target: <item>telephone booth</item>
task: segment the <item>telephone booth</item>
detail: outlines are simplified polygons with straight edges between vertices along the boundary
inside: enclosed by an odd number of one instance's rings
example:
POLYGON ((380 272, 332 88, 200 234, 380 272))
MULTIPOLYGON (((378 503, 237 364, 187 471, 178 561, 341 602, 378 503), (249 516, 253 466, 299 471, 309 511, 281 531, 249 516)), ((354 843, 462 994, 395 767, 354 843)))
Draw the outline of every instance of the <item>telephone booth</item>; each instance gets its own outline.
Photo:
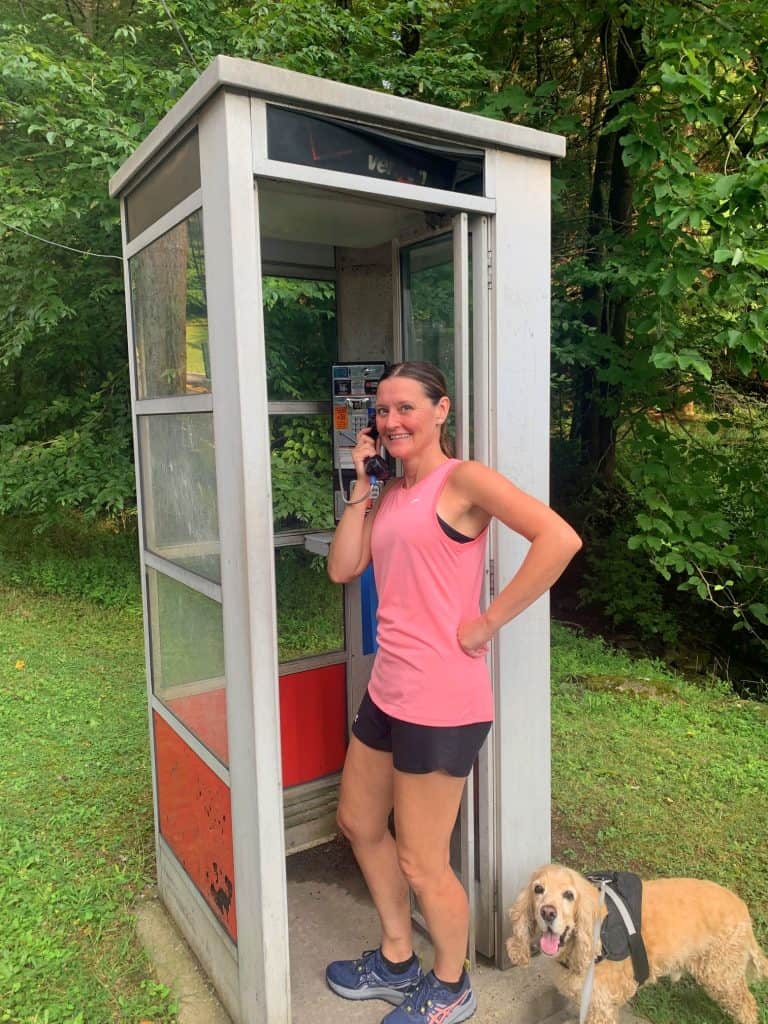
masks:
MULTIPOLYGON (((452 425, 458 455, 484 461, 546 501, 548 471, 550 163, 565 151, 558 136, 249 62, 218 56, 109 183, 121 203, 139 512, 159 892, 237 1024, 288 1024, 291 1020, 289 955, 301 954, 288 926, 286 856, 333 837, 338 785, 351 717, 364 692, 375 647, 375 590, 367 578, 343 587, 330 583, 323 568, 348 464, 343 438, 353 432, 382 363, 426 358, 444 369, 453 395, 452 425)), ((550 853, 548 603, 544 597, 502 631, 489 652, 497 721, 473 771, 454 836, 453 861, 469 892, 472 915, 471 948, 504 967, 504 914, 525 876, 550 853)), ((493 524, 489 535, 485 595, 489 600, 518 567, 528 546, 523 539, 493 524)))

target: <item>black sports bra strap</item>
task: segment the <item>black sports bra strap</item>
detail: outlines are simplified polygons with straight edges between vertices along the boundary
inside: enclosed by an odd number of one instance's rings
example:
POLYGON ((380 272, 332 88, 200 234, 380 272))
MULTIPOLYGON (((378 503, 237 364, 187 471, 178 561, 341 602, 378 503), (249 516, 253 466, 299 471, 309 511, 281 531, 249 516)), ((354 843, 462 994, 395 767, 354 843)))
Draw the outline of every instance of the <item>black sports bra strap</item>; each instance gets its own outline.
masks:
POLYGON ((444 533, 453 540, 459 543, 466 543, 470 542, 474 539, 463 534, 448 524, 435 512, 437 521, 444 533))

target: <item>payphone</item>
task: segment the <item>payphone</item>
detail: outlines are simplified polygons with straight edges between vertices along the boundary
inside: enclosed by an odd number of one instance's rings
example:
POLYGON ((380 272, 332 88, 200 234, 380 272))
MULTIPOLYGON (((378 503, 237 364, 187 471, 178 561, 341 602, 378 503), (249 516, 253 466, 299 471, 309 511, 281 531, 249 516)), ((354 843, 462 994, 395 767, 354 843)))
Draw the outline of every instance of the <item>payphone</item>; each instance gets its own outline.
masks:
MULTIPOLYGON (((386 369, 386 362, 349 362, 333 364, 332 370, 333 459, 334 475, 334 514, 337 521, 341 518, 347 498, 356 478, 351 451, 356 444, 358 431, 367 427, 375 427, 375 398, 378 384, 386 369)), ((382 459, 376 474, 381 481, 391 473, 387 459, 382 459)))

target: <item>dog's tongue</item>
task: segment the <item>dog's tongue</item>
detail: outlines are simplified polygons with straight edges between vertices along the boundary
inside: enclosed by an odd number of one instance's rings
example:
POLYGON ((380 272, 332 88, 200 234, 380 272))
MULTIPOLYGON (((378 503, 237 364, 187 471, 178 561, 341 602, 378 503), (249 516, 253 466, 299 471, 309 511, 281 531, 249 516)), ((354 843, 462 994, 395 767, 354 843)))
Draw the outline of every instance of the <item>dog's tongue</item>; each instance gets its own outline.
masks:
POLYGON ((543 953, 549 956, 555 956, 559 950, 560 937, 549 931, 541 935, 540 942, 540 948, 543 953))

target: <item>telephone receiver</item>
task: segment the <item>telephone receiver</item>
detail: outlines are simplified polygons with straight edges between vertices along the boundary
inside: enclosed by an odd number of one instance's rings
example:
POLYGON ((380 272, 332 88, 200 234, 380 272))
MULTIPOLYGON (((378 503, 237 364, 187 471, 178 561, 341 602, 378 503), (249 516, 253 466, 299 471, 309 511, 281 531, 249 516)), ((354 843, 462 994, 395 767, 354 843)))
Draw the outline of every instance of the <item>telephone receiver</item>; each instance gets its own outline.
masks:
MULTIPOLYGON (((374 477, 380 481, 387 481, 391 476, 391 471, 389 466, 383 457, 379 453, 367 458, 364 463, 364 469, 367 476, 374 477)), ((379 434, 375 424, 375 419, 372 419, 369 424, 370 430, 369 436, 375 441, 379 439, 379 434)))

